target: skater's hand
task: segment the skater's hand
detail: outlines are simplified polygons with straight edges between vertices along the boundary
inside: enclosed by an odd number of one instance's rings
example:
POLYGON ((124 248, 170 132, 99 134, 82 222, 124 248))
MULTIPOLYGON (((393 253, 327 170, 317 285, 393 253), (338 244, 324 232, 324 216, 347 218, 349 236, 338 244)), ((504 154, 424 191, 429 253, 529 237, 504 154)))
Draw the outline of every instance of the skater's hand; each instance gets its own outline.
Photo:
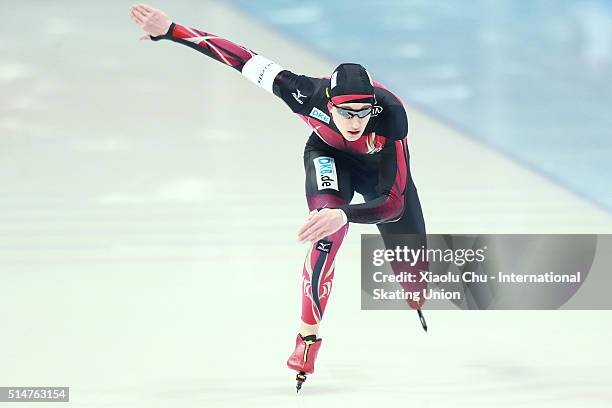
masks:
POLYGON ((150 40, 152 36, 157 36, 166 34, 171 24, 171 19, 162 11, 143 4, 139 4, 130 6, 130 17, 135 23, 147 33, 139 39, 143 40, 150 40))
POLYGON ((334 209, 324 208, 319 211, 315 210, 311 211, 307 221, 303 227, 298 232, 298 240, 301 242, 309 241, 314 243, 323 238, 336 232, 345 224, 341 209, 334 209))

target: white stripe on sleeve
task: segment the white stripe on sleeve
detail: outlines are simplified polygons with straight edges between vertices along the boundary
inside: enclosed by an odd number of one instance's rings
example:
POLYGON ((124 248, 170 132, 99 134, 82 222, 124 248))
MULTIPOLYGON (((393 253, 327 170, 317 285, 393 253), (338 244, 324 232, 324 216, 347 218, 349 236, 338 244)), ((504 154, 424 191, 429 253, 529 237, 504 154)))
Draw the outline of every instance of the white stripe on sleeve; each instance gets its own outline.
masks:
POLYGON ((241 71, 244 76, 257 85, 272 93, 273 91, 272 87, 274 79, 278 73, 284 70, 284 68, 272 61, 260 55, 255 55, 246 62, 241 71))

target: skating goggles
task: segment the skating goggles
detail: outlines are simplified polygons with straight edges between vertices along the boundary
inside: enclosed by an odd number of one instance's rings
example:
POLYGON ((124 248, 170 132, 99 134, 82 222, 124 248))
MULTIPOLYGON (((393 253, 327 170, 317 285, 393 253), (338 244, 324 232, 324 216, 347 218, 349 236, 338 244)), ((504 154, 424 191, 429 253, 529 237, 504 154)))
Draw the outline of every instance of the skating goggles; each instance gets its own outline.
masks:
POLYGON ((373 106, 371 105, 364 109, 360 110, 354 110, 340 107, 332 103, 332 104, 336 109, 338 114, 342 117, 346 119, 350 119, 356 116, 360 118, 364 118, 372 113, 373 106))

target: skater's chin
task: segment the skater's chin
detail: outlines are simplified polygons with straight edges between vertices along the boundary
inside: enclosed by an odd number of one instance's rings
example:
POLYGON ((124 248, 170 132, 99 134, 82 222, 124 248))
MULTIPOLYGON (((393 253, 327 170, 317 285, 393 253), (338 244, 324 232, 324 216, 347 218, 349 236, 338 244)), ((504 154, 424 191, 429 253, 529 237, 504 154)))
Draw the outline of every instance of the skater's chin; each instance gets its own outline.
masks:
POLYGON ((360 138, 363 132, 363 130, 358 130, 354 131, 352 130, 348 130, 344 132, 343 131, 343 135, 346 140, 350 141, 354 141, 360 138))

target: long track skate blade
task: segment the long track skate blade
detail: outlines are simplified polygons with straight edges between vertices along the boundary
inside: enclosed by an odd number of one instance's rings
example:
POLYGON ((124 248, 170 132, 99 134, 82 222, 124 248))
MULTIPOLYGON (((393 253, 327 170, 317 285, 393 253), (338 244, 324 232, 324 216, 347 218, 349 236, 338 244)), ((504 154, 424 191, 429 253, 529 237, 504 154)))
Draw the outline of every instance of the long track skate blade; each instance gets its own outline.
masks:
POLYGON ((423 328, 426 333, 428 331, 428 327, 426 321, 422 312, 421 309, 417 309, 418 315, 423 328))
POLYGON ((296 388, 296 392, 297 394, 300 390, 302 386, 302 385, 306 380, 306 374, 303 372, 299 372, 296 376, 296 382, 297 380, 296 388))

